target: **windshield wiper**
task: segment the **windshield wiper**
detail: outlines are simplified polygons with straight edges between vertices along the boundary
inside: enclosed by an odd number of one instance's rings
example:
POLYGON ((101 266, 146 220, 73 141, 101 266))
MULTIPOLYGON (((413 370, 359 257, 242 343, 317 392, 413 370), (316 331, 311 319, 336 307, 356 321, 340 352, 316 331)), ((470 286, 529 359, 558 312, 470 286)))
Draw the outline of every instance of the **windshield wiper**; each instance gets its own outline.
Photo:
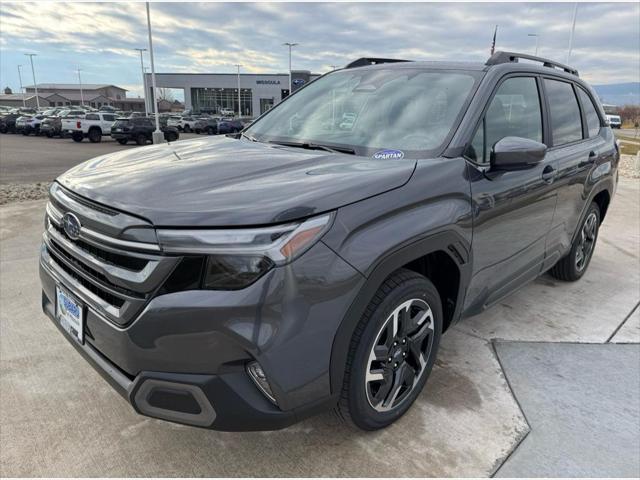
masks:
POLYGON ((333 153, 341 153, 355 155, 355 150, 347 147, 343 147, 331 146, 320 144, 307 142, 303 143, 290 142, 270 141, 268 143, 297 148, 302 148, 312 150, 322 150, 333 153))
POLYGON ((240 136, 249 140, 249 141, 256 142, 257 142, 257 139, 243 132, 240 132, 240 136))

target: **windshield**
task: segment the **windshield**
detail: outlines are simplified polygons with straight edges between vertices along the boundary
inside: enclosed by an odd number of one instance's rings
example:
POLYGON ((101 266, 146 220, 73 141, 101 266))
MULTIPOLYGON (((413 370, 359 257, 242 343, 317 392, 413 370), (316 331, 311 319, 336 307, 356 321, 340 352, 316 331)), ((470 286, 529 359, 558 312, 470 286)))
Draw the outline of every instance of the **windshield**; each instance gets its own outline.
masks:
POLYGON ((474 72, 418 69, 408 68, 344 70, 330 74, 315 81, 270 111, 247 129, 246 134, 259 141, 310 144, 347 147, 360 155, 373 155, 382 150, 400 151, 385 158, 417 157, 442 145, 458 118, 475 82, 474 72))

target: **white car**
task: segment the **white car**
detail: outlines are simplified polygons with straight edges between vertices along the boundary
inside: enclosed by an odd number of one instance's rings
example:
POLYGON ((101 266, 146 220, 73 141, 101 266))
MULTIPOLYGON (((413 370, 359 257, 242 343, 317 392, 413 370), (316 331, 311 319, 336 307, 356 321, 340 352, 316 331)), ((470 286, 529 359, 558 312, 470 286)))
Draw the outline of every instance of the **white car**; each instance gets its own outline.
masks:
POLYGON ((47 117, 41 114, 35 115, 24 115, 16 119, 16 131, 20 132, 24 135, 28 135, 32 133, 39 136, 40 124, 47 117))
POLYGON ((620 129, 621 127, 621 117, 618 115, 607 114, 605 115, 608 121, 611 128, 615 128, 620 129))
POLYGON ((108 112, 90 112, 79 118, 64 118, 62 121, 62 131, 71 135, 72 139, 77 142, 81 142, 86 137, 93 143, 97 143, 101 141, 102 136, 110 136, 111 128, 115 122, 117 117, 114 113, 108 112))
POLYGON ((180 129, 181 127, 181 122, 183 117, 179 115, 173 115, 168 117, 167 121, 167 125, 173 127, 180 129))

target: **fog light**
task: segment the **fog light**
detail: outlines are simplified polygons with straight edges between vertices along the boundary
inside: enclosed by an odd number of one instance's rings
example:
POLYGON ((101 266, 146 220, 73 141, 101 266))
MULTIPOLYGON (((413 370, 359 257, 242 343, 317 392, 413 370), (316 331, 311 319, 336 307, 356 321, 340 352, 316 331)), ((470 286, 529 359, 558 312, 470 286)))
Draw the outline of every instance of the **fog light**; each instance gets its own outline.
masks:
POLYGON ((260 364, 254 361, 248 364, 246 368, 249 375, 256 385, 267 398, 273 403, 277 405, 277 403, 273 395, 272 391, 265 374, 260 364))

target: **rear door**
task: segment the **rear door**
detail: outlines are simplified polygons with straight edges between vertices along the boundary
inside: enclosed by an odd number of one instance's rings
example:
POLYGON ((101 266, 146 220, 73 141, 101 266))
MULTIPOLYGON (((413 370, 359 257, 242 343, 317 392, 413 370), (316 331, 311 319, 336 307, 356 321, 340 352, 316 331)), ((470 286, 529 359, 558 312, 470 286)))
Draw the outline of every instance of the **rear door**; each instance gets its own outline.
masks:
POLYGON ((558 165, 558 173, 555 183, 558 196, 558 204, 548 238, 546 268, 550 268, 556 261, 570 249, 573 235, 587 205, 586 201, 589 196, 590 182, 590 174, 595 165, 601 162, 602 158, 610 153, 605 139, 601 134, 603 122, 595 108, 590 94, 577 84, 563 78, 545 77, 543 83, 548 109, 551 143, 548 154, 558 165))
POLYGON ((489 306, 519 286, 536 277, 540 272, 544 261, 546 237, 550 227, 557 201, 554 179, 556 160, 548 155, 539 164, 516 170, 491 170, 490 159, 492 147, 501 139, 508 136, 525 138, 543 143, 547 142, 543 121, 545 109, 542 94, 541 80, 535 74, 518 74, 509 76, 500 82, 490 100, 467 153, 469 164, 471 192, 473 204, 473 276, 469 285, 465 302, 466 314, 473 314, 489 306))

